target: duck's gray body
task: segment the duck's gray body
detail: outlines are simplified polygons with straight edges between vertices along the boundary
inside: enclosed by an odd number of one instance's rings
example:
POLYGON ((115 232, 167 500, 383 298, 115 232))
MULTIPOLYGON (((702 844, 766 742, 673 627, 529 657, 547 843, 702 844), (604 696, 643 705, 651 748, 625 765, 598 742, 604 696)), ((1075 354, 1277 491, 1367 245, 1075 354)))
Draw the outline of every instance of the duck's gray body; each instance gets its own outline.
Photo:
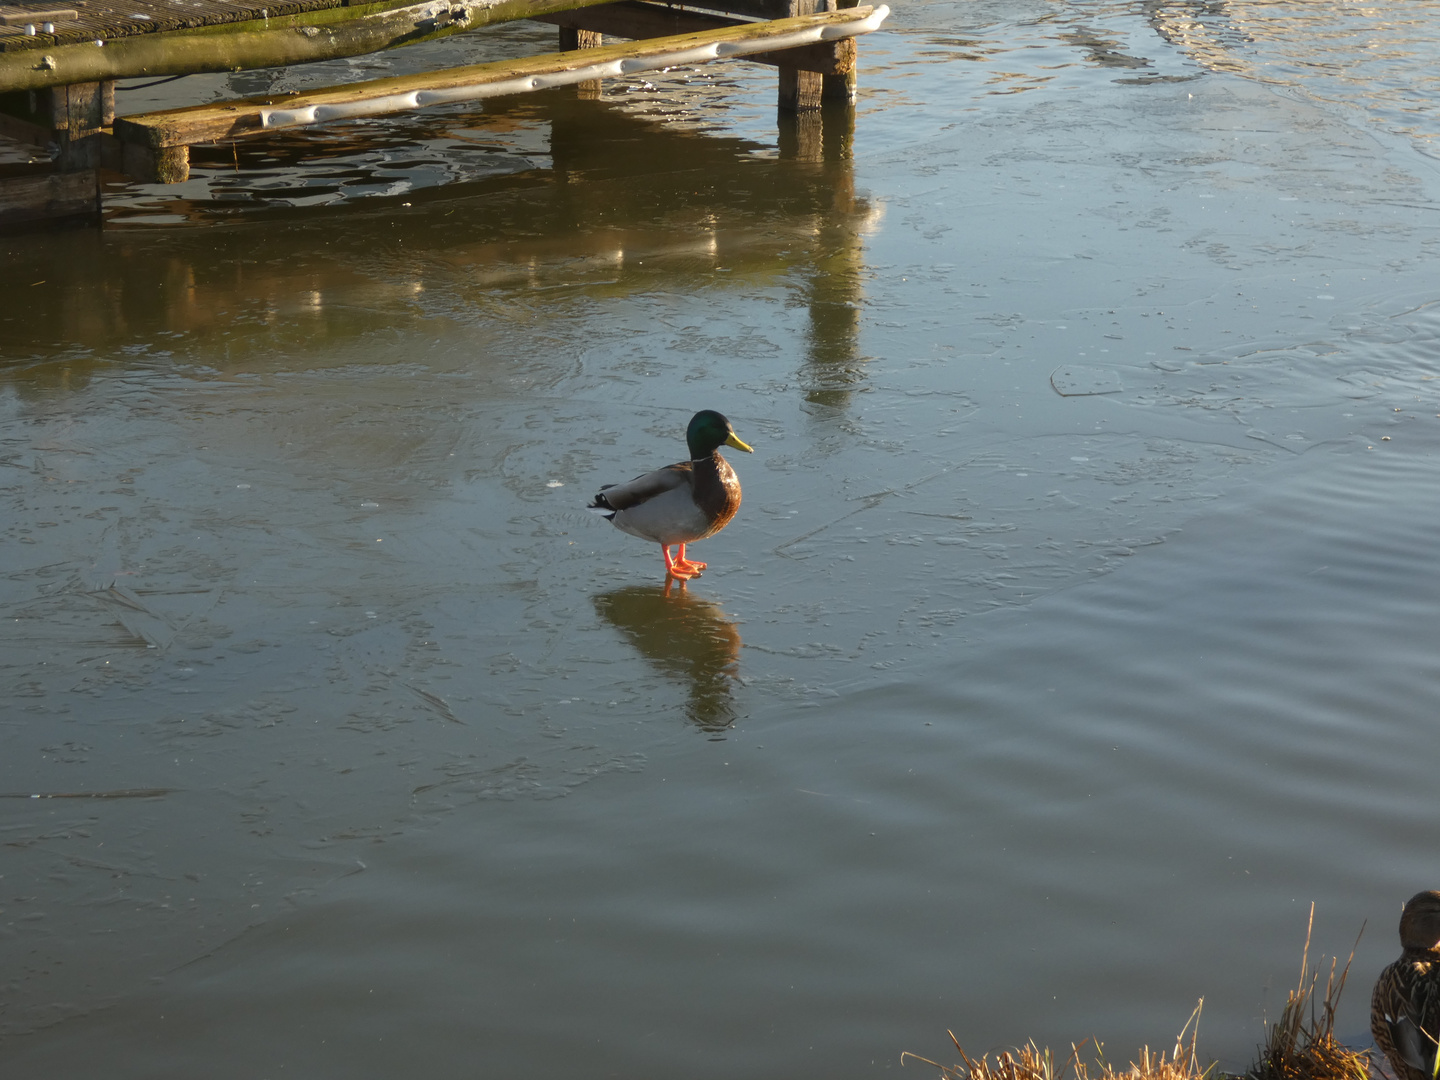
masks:
POLYGON ((751 448, 737 437, 725 416, 707 409, 694 415, 686 432, 691 459, 643 474, 626 483, 604 486, 586 508, 601 515, 628 534, 660 544, 668 575, 683 579, 697 575, 706 565, 686 558, 684 545, 717 534, 735 515, 741 501, 741 488, 734 470, 717 451, 723 444, 751 453, 751 448), (669 548, 678 545, 678 556, 672 560, 669 548))
POLYGON ((741 495, 738 479, 732 467, 717 452, 697 461, 681 462, 644 474, 624 483, 604 487, 587 508, 602 515, 628 534, 665 545, 689 543, 712 536, 728 524, 740 505, 741 495))

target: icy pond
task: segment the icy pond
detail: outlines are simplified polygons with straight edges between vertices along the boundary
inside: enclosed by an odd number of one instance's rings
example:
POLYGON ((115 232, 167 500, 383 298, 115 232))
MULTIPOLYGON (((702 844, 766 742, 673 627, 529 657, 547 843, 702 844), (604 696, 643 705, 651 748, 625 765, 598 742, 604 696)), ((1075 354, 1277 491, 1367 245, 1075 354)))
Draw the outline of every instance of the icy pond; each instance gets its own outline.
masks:
MULTIPOLYGON (((861 47, 861 97, 852 128, 830 115, 822 154, 775 121, 773 70, 720 64, 607 86, 598 101, 561 91, 202 152, 183 187, 112 186, 106 228, 0 238, 0 1075, 18 1080, 389 1080, 398 1076, 746 1080, 933 1075, 901 1051, 952 1061, 948 1029, 972 1052, 1099 1037, 1113 1058, 1169 1044, 1203 996, 1200 1053, 1242 1069, 1295 979, 1312 901, 1316 952, 1345 957, 1366 920, 1338 1028, 1363 1045, 1370 981, 1395 954, 1400 903, 1440 881, 1433 828, 1440 808, 1440 573, 1440 3, 1319 0, 906 0, 861 47), (658 552, 583 510, 599 486, 684 457, 684 424, 701 407, 723 411, 756 453, 734 454, 745 502, 727 530, 691 550, 710 570, 667 594, 658 552)), ((303 71, 207 77, 121 94, 121 111, 414 69, 426 58, 402 52, 303 71)), ((422 48, 477 60, 553 47, 553 28, 522 24, 422 48)))

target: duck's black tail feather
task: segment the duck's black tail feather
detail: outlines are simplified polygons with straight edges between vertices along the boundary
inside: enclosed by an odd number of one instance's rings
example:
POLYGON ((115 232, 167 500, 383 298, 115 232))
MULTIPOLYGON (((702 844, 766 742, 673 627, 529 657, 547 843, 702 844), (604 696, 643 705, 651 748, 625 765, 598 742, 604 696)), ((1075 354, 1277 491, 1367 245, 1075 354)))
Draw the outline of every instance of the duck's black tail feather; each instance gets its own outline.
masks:
POLYGON ((591 501, 586 508, 592 512, 604 517, 608 520, 612 520, 618 511, 609 502, 604 493, 605 489, 614 485, 606 485, 591 501))

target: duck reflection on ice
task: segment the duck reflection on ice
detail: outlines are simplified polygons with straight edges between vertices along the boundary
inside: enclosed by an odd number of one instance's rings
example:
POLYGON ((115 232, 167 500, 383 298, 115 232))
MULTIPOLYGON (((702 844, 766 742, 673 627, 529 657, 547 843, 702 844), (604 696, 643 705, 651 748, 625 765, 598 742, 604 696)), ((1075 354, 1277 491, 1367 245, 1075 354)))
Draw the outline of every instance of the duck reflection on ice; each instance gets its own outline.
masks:
POLYGON ((595 596, 593 602, 601 618, 618 628, 649 662, 663 674, 686 681, 689 697, 686 710, 690 720, 706 732, 722 731, 733 723, 736 715, 731 693, 737 670, 741 638, 734 622, 713 602, 688 593, 683 583, 663 585, 633 585, 595 596))

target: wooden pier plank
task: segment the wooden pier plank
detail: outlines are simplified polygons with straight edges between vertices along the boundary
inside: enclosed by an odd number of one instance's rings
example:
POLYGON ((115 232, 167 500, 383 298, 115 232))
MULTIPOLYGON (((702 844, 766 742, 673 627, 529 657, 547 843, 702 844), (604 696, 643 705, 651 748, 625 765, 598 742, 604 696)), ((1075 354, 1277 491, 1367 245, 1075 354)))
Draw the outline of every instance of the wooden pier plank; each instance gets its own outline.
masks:
MULTIPOLYGON (((369 3, 346 0, 75 0, 71 3, 0 3, 0 52, 40 50, 47 53, 55 47, 157 33, 278 20, 302 14, 337 10, 339 17, 373 14, 410 5, 414 0, 377 0, 369 3), (55 26, 52 33, 38 32, 47 21, 55 26), (27 34, 29 24, 37 27, 36 35, 27 34)), ((791 15, 789 0, 716 0, 715 4, 701 1, 687 5, 755 18, 773 19, 791 15)))
POLYGON ((73 8, 24 7, 20 8, 0 6, 0 26, 26 27, 33 26, 42 27, 46 23, 70 22, 78 20, 79 12, 73 8))
POLYGON ((137 0, 149 12, 186 4, 209 5, 193 8, 192 25, 156 31, 164 23, 157 14, 153 23, 114 25, 105 34, 89 27, 79 40, 61 40, 60 26, 52 37, 10 39, 0 43, 0 93, 142 76, 159 76, 227 71, 303 63, 353 56, 425 41, 493 24, 600 3, 607 0, 427 0, 421 3, 380 2, 344 8, 338 0, 290 0, 265 8, 265 0, 223 3, 218 0, 137 0))
MULTIPOLYGON (((540 21, 577 31, 635 40, 704 32, 729 26, 747 25, 747 20, 639 0, 621 0, 612 3, 535 17, 540 21)), ((852 37, 771 53, 758 53, 745 56, 744 60, 775 66, 787 66, 828 75, 844 75, 854 70, 857 48, 852 37)))
POLYGON ((0 176, 0 230, 44 222, 97 218, 99 213, 99 174, 93 169, 79 172, 61 173, 41 173, 17 176, 0 176))
POLYGON ((730 50, 766 51, 768 46, 802 34, 819 33, 831 37, 868 31, 888 14, 888 9, 867 6, 780 20, 725 27, 704 32, 650 39, 642 44, 617 44, 339 86, 280 97, 254 97, 116 119, 114 131, 123 141, 156 149, 231 139, 268 130, 403 111, 423 106, 519 92, 542 85, 561 85, 593 77, 597 66, 614 75, 680 63, 696 63, 733 54, 730 50), (709 50, 707 55, 694 56, 696 50, 709 50))

